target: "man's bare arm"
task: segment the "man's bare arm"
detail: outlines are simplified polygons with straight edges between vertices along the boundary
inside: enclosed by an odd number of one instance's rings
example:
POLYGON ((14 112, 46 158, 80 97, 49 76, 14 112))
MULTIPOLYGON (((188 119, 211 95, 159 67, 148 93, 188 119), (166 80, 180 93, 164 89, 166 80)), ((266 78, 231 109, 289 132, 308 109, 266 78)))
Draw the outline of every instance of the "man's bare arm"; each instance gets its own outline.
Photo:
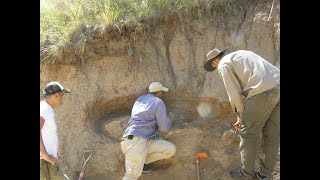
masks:
POLYGON ((55 158, 52 156, 48 155, 43 143, 41 129, 42 131, 43 126, 45 122, 45 119, 44 118, 40 116, 40 154, 42 158, 51 163, 54 165, 55 163, 55 158))

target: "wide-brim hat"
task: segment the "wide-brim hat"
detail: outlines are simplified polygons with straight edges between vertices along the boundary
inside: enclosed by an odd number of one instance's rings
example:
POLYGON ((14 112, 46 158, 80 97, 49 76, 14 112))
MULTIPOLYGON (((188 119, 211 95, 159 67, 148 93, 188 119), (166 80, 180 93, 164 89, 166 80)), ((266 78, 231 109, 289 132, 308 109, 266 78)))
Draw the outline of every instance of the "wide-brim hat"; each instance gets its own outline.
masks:
POLYGON ((213 71, 217 68, 212 67, 211 64, 214 58, 215 58, 220 55, 222 55, 222 57, 227 49, 227 47, 221 51, 220 50, 216 48, 211 50, 211 51, 208 52, 207 56, 207 60, 204 65, 204 69, 207 71, 213 71))

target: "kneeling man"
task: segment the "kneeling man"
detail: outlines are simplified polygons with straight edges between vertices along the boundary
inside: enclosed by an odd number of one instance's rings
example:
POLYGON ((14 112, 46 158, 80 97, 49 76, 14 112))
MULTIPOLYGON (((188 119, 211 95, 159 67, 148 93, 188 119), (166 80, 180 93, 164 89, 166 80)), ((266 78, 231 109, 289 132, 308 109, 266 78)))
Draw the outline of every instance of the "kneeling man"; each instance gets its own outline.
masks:
POLYGON ((154 82, 149 85, 149 93, 141 96, 135 101, 130 118, 126 127, 121 144, 121 149, 125 156, 125 161, 126 173, 122 180, 137 180, 141 176, 142 172, 150 172, 152 169, 149 163, 159 160, 169 158, 175 154, 176 150, 175 146, 171 143, 162 139, 158 138, 157 139, 156 130, 164 132, 169 131, 173 118, 170 119, 167 115, 166 107, 164 103, 161 99, 163 92, 167 92, 169 89, 165 87, 159 82, 154 82))

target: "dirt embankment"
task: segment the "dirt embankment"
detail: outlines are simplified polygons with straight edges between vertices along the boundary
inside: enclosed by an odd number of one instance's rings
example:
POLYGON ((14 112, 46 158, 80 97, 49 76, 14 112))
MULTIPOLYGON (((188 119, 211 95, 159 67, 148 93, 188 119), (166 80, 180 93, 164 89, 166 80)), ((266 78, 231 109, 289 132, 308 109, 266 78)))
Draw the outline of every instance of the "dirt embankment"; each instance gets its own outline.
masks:
MULTIPOLYGON (((82 153, 84 149, 93 149, 93 154, 86 167, 85 174, 93 179, 121 179, 124 173, 124 157, 120 150, 119 139, 123 132, 123 127, 128 119, 133 104, 137 97, 145 93, 150 82, 159 81, 171 89, 163 98, 168 109, 177 115, 171 132, 161 136, 176 145, 177 152, 171 159, 157 162, 158 170, 142 176, 141 180, 154 179, 196 179, 195 155, 200 152, 208 152, 209 158, 200 162, 201 173, 202 179, 227 179, 226 170, 239 166, 240 162, 238 147, 238 138, 230 132, 229 124, 235 121, 235 117, 231 112, 227 96, 222 82, 218 77, 217 72, 207 73, 203 68, 207 52, 214 47, 221 49, 229 45, 229 52, 240 49, 251 50, 259 54, 273 64, 280 66, 279 52, 280 24, 279 18, 280 4, 275 2, 270 21, 268 21, 272 1, 239 1, 225 7, 205 6, 196 7, 187 13, 176 12, 162 16, 150 18, 126 24, 116 24, 108 26, 96 26, 82 27, 72 35, 72 41, 67 44, 56 46, 55 52, 48 57, 49 43, 41 44, 40 91, 48 81, 57 81, 73 91, 65 97, 64 105, 57 109, 56 115, 60 140, 60 152, 65 158, 63 169, 70 177, 76 177, 82 166, 82 153)), ((279 162, 273 179, 279 179, 280 171, 279 162)), ((260 152, 260 140, 257 146, 260 152)))

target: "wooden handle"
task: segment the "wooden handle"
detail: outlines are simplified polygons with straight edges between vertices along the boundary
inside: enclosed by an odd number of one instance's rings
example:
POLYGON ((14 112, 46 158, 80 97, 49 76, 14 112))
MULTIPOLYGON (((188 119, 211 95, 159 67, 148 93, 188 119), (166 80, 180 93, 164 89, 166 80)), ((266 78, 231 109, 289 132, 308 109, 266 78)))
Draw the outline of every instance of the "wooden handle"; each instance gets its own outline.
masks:
POLYGON ((200 160, 196 159, 197 167, 197 179, 200 180, 200 176, 199 167, 199 161, 200 160))

